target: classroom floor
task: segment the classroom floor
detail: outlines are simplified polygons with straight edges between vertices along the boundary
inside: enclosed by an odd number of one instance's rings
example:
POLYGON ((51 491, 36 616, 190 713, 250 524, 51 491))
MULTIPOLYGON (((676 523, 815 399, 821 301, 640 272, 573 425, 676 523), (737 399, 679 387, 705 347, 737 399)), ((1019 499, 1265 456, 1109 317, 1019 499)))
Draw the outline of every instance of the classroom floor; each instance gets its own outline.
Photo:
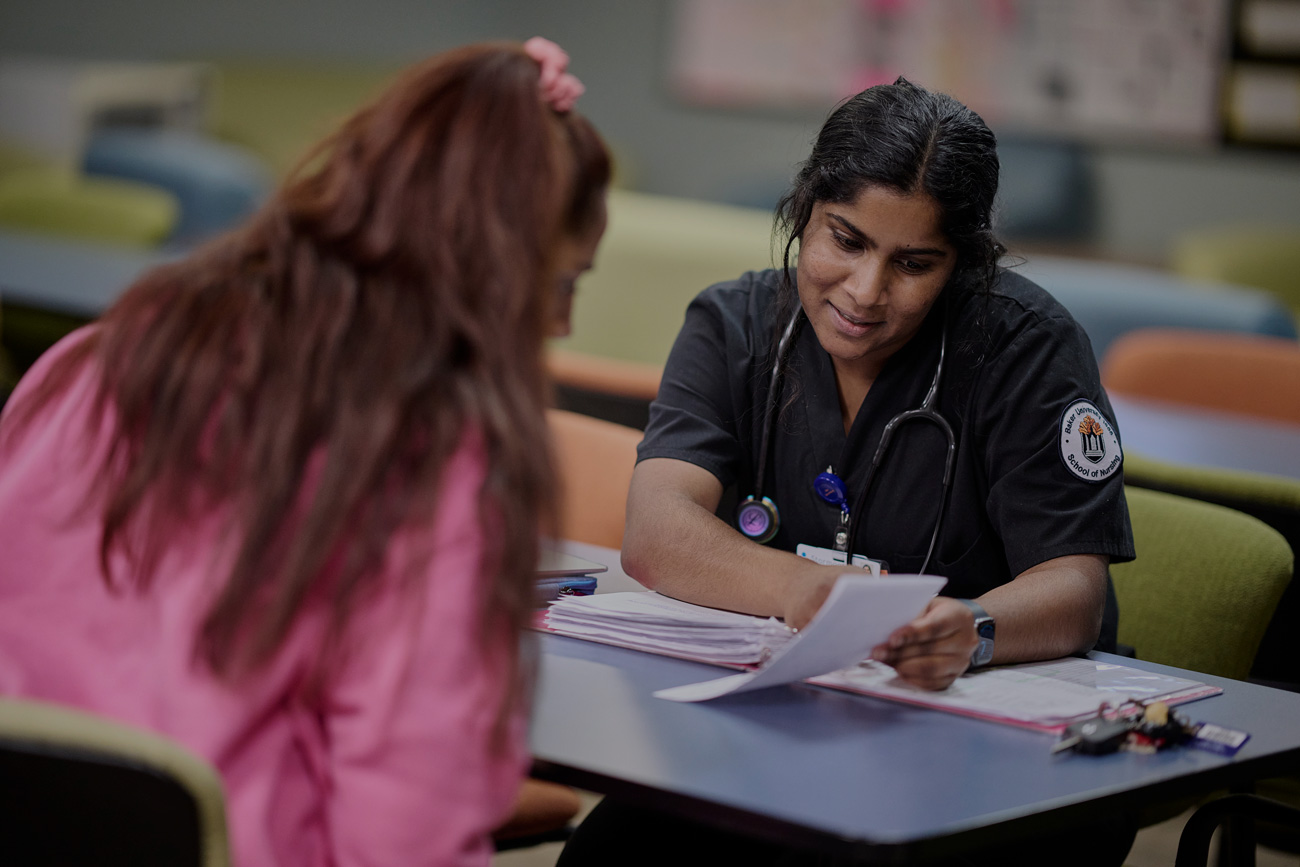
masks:
MULTIPOLYGON (((1173 867, 1180 833, 1189 813, 1163 823, 1141 830, 1125 863, 1127 867, 1173 867)), ((563 844, 553 843, 522 850, 517 850, 496 855, 492 861, 493 867, 553 867, 563 844)), ((1300 856, 1258 847, 1256 859, 1256 867, 1300 867, 1300 856)), ((585 810, 598 801, 598 796, 583 794, 585 810)))

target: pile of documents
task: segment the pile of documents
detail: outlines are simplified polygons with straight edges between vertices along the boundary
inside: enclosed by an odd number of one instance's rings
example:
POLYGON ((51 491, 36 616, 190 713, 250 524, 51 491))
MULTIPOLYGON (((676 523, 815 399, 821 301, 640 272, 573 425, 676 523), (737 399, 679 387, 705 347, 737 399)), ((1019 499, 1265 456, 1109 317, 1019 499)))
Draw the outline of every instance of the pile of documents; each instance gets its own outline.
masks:
POLYGON ((552 602, 543 622, 550 631, 574 637, 715 664, 742 667, 757 666, 783 647, 795 634, 779 620, 708 608, 683 602, 652 592, 622 592, 583 597, 564 597, 552 602))

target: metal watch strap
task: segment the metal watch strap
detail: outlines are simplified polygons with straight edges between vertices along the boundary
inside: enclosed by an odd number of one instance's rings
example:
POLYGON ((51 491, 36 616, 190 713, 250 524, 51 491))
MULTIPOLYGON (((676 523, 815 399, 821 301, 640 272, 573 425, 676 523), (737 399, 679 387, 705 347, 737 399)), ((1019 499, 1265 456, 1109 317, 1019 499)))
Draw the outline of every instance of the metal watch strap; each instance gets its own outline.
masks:
POLYGON ((969 665, 971 669, 977 668, 988 664, 991 660, 995 629, 995 621, 979 603, 971 599, 957 598, 955 600, 967 606, 972 612, 975 619, 975 627, 980 640, 978 645, 971 655, 969 665))

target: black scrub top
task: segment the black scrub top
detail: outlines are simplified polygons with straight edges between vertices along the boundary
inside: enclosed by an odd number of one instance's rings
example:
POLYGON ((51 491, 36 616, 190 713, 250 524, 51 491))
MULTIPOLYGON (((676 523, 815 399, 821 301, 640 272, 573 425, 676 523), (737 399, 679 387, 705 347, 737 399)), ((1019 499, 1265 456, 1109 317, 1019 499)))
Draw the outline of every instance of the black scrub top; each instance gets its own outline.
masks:
MULTIPOLYGON (((846 437, 832 364, 805 318, 794 338, 771 435, 763 493, 777 505, 782 523, 770 546, 791 551, 800 543, 831 549, 840 511, 814 491, 814 478, 829 467, 844 479, 853 504, 889 418, 921 405, 938 363, 943 315, 950 317, 946 361, 936 408, 955 430, 957 445, 955 469, 941 537, 928 571, 949 578, 943 594, 972 599, 1049 559, 1074 554, 1100 554, 1120 563, 1134 557, 1112 411, 1088 340, 1080 325, 1044 290, 1014 272, 1003 271, 990 294, 938 300, 918 334, 889 359, 868 393, 846 437), (1102 414, 1099 446, 1108 454, 1085 460, 1076 456, 1080 408, 1102 414)), ((752 493, 768 399, 775 333, 778 272, 769 269, 710 287, 693 300, 667 363, 637 459, 672 458, 701 466, 743 498, 752 493)), ((913 421, 898 428, 860 516, 855 553, 885 561, 893 573, 915 572, 922 566, 939 508, 946 440, 936 425, 913 421)), ((1113 649, 1118 616, 1111 588, 1097 649, 1113 649)))

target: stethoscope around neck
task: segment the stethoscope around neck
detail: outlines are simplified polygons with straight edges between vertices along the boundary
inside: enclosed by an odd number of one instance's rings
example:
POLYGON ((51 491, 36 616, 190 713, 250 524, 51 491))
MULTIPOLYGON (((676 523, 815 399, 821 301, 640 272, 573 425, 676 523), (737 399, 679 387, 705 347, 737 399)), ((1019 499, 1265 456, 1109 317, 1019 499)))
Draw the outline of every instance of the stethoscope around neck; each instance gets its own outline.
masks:
MULTIPOLYGON (((923 421, 937 425, 945 435, 947 443, 939 508, 925 558, 918 572, 925 573, 935 552, 940 537, 955 465, 956 439, 953 429, 944 417, 934 409, 943 372, 948 330, 948 318, 946 308, 943 316, 938 360, 932 381, 920 406, 897 414, 886 423, 865 478, 851 509, 844 509, 849 518, 844 547, 847 562, 851 562, 860 523, 860 516, 875 478, 897 430, 908 422, 923 421)), ((763 493, 770 439, 776 420, 784 375, 803 311, 798 305, 779 339, 766 404, 753 493, 744 500, 737 509, 736 524, 741 533, 762 545, 774 538, 780 527, 779 512, 774 502, 763 493)))

